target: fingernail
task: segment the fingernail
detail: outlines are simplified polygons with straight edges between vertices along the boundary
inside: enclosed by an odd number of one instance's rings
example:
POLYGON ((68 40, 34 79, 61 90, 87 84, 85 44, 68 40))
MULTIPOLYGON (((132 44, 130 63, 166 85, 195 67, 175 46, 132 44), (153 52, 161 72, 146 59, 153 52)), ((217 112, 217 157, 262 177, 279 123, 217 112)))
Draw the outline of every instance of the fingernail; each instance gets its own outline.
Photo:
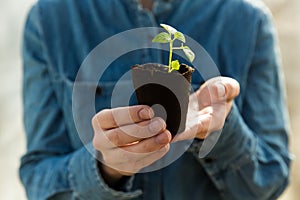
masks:
POLYGON ((162 133, 158 135, 155 140, 156 142, 157 143, 162 145, 165 144, 169 143, 169 139, 170 140, 168 136, 166 135, 168 134, 162 133))
POLYGON ((149 126, 149 128, 152 133, 157 133, 163 128, 162 124, 159 120, 155 120, 151 122, 149 126))
POLYGON ((142 119, 151 119, 154 115, 153 111, 152 110, 152 109, 143 108, 143 109, 139 111, 139 117, 142 119))
POLYGON ((218 97, 224 97, 225 95, 225 88, 223 84, 219 83, 216 84, 218 97))

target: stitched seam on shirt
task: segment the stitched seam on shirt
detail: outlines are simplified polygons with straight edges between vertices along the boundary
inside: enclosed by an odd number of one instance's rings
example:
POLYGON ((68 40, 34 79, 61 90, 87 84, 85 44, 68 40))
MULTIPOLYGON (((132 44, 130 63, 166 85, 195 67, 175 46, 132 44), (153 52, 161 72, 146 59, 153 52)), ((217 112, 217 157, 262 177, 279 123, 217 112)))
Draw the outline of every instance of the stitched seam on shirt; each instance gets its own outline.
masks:
POLYGON ((74 195, 74 197, 82 198, 79 193, 75 190, 74 191, 75 185, 76 180, 74 174, 70 172, 72 171, 69 169, 71 169, 72 161, 73 157, 72 156, 69 160, 68 165, 68 170, 67 170, 69 182, 70 182, 70 185, 72 189, 72 191, 74 195))

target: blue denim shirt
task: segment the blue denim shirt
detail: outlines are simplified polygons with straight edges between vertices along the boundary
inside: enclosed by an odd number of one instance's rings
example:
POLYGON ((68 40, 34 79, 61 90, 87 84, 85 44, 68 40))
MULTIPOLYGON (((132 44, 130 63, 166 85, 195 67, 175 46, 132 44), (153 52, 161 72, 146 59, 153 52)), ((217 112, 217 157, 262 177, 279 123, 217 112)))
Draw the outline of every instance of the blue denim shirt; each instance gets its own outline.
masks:
MULTIPOLYGON (((152 12, 141 9, 136 0, 40 0, 30 11, 25 27, 23 49, 24 71, 23 93, 24 99, 24 122, 27 138, 27 152, 21 159, 20 175, 29 199, 143 199, 147 200, 218 199, 276 199, 283 191, 288 184, 290 159, 288 148, 288 123, 277 42, 269 11, 259 1, 237 0, 156 0, 152 12), (79 139, 72 114, 72 89, 77 72, 81 64, 90 51, 107 38, 123 31, 139 27, 157 27, 161 23, 167 23, 184 32, 203 46, 219 68, 221 75, 232 77, 240 83, 241 93, 236 99, 224 126, 219 140, 207 157, 201 159, 198 154, 201 143, 196 141, 181 157, 167 167, 153 172, 139 173, 133 176, 117 189, 110 188, 103 180, 97 168, 96 161, 79 139)), ((96 110, 109 108, 112 86, 129 67, 137 63, 154 62, 166 62, 150 49, 127 54, 114 61, 103 76, 96 94, 96 110)), ((198 88, 203 81, 200 75, 194 74, 193 83, 198 88)), ((90 121, 92 116, 83 116, 82 120, 90 121)), ((91 126, 86 132, 92 132, 91 126)))

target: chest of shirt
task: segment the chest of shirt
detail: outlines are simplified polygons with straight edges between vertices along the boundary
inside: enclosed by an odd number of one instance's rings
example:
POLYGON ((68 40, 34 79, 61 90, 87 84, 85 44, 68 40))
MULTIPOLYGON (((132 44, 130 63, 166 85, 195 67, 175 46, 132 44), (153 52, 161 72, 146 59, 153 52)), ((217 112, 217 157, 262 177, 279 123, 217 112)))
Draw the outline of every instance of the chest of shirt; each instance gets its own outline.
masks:
MULTIPOLYGON (((43 6, 48 10, 44 12, 41 5, 42 25, 49 62, 49 70, 53 78, 54 87, 60 104, 65 115, 73 117, 74 108, 78 109, 81 113, 83 124, 90 128, 86 131, 92 134, 90 120, 95 112, 105 108, 129 105, 128 93, 132 93, 132 86, 130 78, 130 66, 139 63, 154 62, 167 63, 168 54, 166 50, 155 49, 151 41, 158 31, 141 30, 142 27, 158 27, 160 23, 166 23, 173 26, 190 37, 193 42, 202 47, 207 53, 208 57, 201 57, 199 66, 193 66, 197 69, 192 81, 195 90, 208 78, 220 75, 231 76, 242 83, 246 76, 246 65, 249 53, 252 40, 250 36, 255 29, 251 24, 243 25, 247 19, 236 19, 230 23, 233 18, 224 1, 157 1, 156 6, 152 12, 141 9, 135 1, 100 1, 91 0, 87 1, 61 1, 58 6, 43 6), (84 88, 82 91, 87 93, 93 90, 95 95, 91 101, 95 101, 94 113, 85 108, 86 104, 83 100, 74 106, 73 97, 73 90, 75 79, 77 84, 84 88), (210 66, 207 66, 207 60, 212 60, 217 68, 210 73, 210 66), (117 98, 112 99, 116 82, 121 88, 117 94, 117 98), (130 37, 126 37, 126 32, 131 31, 136 28, 140 29, 130 37), (78 72, 85 65, 91 66, 78 77, 78 72), (240 34, 245 27, 250 31, 240 34), (86 59, 92 54, 94 59, 86 59), (104 44, 104 51, 99 51, 104 44)), ((71 132, 76 132, 75 119, 66 121, 71 132)), ((186 62, 179 54, 177 58, 181 61, 186 62)), ((78 139, 75 146, 81 146, 78 139)), ((86 97, 83 92, 81 96, 86 97)))

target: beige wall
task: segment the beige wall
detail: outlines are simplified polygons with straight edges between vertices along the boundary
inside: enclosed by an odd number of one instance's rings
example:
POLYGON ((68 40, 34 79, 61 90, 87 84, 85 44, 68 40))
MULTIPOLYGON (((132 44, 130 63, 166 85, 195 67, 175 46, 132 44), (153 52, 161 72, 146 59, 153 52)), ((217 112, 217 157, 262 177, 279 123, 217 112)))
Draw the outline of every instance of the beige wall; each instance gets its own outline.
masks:
POLYGON ((17 169, 19 164, 19 159, 25 148, 25 141, 22 124, 21 94, 20 90, 21 84, 21 66, 20 53, 21 33, 27 11, 34 0, 1 0, 0 5, 0 78, 1 82, 0 87, 0 175, 1 179, 0 184, 0 199, 9 200, 21 200, 26 199, 23 189, 18 179, 17 169))
MULTIPOLYGON (((24 192, 19 182, 17 174, 17 168, 19 164, 19 158, 24 151, 25 147, 25 142, 22 124, 21 110, 21 93, 20 89, 21 81, 21 65, 20 54, 21 32, 26 14, 30 6, 35 0, 2 0, 0 4, 0 78, 1 82, 0 87, 0 167, 0 189, 1 199, 14 200, 21 200, 25 199, 24 192)), ((300 108, 299 104, 300 96, 300 78, 297 76, 300 75, 300 25, 300 12, 298 12, 300 5, 300 0, 266 0, 270 5, 274 13, 279 32, 279 37, 282 50, 283 60, 288 96, 288 103, 292 125, 291 146, 291 150, 296 156, 300 156, 300 137, 298 133, 300 129, 300 108)), ((300 163, 297 158, 293 163, 291 184, 280 200, 298 200, 300 185, 300 174, 295 170, 300 168, 300 163)))
MULTIPOLYGON (((300 129, 300 80, 299 76, 300 74, 300 14, 299 10, 300 8, 300 0, 278 0, 274 5, 273 9, 273 13, 275 18, 275 22, 277 26, 279 35, 279 39, 281 48, 284 71, 285 75, 288 98, 288 106, 290 114, 292 132, 290 141, 291 145, 291 151, 296 157, 293 163, 292 167, 291 184, 281 198, 283 200, 298 200, 300 197, 300 175, 297 171, 300 167, 300 163, 299 159, 300 155, 300 137, 299 133, 300 129)), ((268 0, 270 3, 275 0, 268 0)))

